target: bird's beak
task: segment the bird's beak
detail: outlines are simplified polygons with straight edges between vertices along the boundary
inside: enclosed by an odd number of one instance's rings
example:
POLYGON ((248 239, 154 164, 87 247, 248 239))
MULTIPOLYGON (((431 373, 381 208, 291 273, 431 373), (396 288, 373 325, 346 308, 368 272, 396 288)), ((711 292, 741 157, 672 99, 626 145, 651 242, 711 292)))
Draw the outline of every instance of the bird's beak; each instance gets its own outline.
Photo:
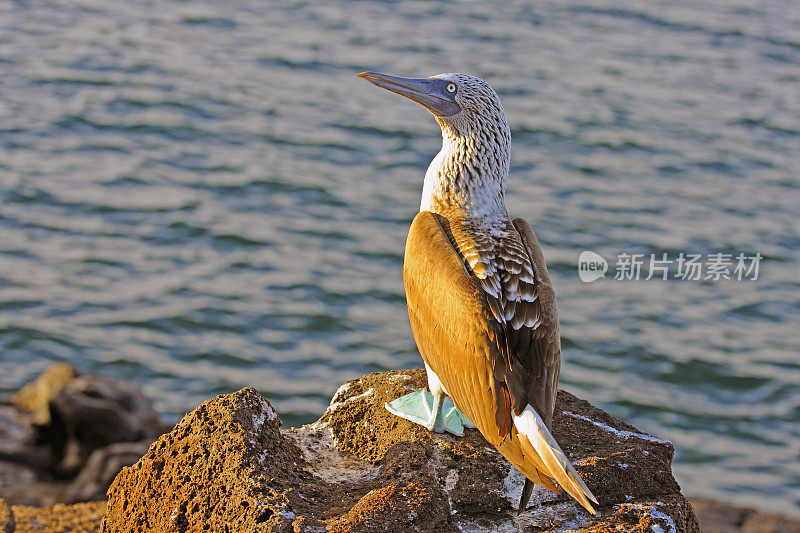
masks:
POLYGON ((435 78, 405 78, 372 72, 362 72, 357 76, 373 84, 406 97, 420 104, 436 116, 451 116, 460 112, 461 108, 456 102, 453 95, 447 91, 448 81, 435 78))

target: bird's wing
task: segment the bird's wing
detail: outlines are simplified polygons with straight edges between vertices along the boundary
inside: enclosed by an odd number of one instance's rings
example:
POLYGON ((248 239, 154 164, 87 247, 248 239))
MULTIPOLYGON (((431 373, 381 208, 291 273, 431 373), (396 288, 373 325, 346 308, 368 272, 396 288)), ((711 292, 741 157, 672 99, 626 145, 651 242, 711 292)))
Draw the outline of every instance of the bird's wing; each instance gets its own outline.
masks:
POLYGON ((549 432, 560 365, 560 349, 554 295, 538 243, 529 225, 522 219, 513 220, 504 234, 502 246, 495 247, 494 257, 487 259, 492 247, 460 224, 437 214, 422 211, 414 219, 407 239, 403 275, 412 330, 422 357, 438 377, 457 406, 501 453, 529 479, 555 490, 549 475, 593 513, 587 498, 594 499, 549 432))
POLYGON ((513 414, 520 415, 528 405, 533 405, 549 427, 551 422, 560 365, 560 345, 554 295, 538 242, 529 225, 521 218, 510 224, 501 245, 493 248, 487 243, 476 242, 476 234, 438 214, 422 212, 414 219, 407 242, 404 270, 407 300, 415 338, 425 360, 441 380, 455 401, 458 396, 448 388, 463 377, 454 375, 454 368, 471 378, 477 373, 482 393, 491 392, 493 396, 475 406, 482 416, 492 418, 502 440, 510 433, 513 414), (468 356, 457 346, 467 346, 480 353, 468 356))
MULTIPOLYGON (((447 392, 459 408, 479 429, 489 442, 498 446, 503 439, 495 423, 497 416, 496 392, 491 362, 499 357, 502 330, 496 322, 481 283, 457 250, 448 221, 445 217, 425 211, 418 214, 412 223, 406 245, 403 275, 412 330, 422 357, 443 383, 447 392)), ((511 419, 503 413, 502 420, 511 419)))
POLYGON ((541 248, 533 230, 526 220, 517 217, 512 223, 510 238, 504 240, 496 255, 496 260, 502 281, 503 293, 502 301, 506 323, 505 331, 509 341, 509 358, 513 362, 510 370, 503 365, 496 367, 495 373, 499 378, 504 377, 512 398, 514 411, 518 416, 527 405, 533 406, 544 420, 547 427, 551 427, 561 363, 561 350, 558 315, 554 292, 541 248), (515 363, 523 367, 523 380, 513 374, 515 363))
POLYGON ((448 229, 455 249, 460 258, 476 278, 491 317, 488 327, 496 336, 497 350, 491 354, 491 364, 496 385, 497 423, 501 430, 501 436, 505 437, 512 422, 512 414, 519 415, 529 405, 534 406, 549 428, 551 423, 560 367, 560 341, 555 297, 540 247, 530 225, 522 219, 516 219, 492 234, 481 228, 470 227, 468 222, 452 217, 448 229))

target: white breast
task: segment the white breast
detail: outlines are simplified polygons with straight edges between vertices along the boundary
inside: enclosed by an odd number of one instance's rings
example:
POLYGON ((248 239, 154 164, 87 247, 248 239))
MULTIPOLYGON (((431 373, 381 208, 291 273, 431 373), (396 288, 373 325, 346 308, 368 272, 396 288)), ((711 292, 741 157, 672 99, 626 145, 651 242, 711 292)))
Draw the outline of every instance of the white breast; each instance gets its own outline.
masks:
POLYGON ((430 164, 426 172, 421 200, 420 211, 432 211, 432 208, 435 188, 439 180, 439 172, 442 166, 442 162, 445 155, 445 147, 443 147, 430 164))

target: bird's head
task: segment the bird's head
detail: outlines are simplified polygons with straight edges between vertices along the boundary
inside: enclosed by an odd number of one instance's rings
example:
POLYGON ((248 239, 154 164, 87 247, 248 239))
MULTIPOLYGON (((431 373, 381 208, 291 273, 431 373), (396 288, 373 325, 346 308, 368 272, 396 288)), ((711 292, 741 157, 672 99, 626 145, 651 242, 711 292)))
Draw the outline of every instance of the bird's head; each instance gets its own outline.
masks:
POLYGON ((508 132, 508 126, 499 97, 489 84, 482 79, 474 76, 458 73, 439 74, 428 78, 405 78, 372 72, 362 72, 358 76, 373 84, 406 97, 420 104, 432 113, 443 129, 449 129, 457 135, 489 131, 504 135, 508 132))
POLYGON ((503 223, 507 218, 503 197, 510 164, 510 143, 511 133, 498 95, 483 79, 464 74, 441 74, 427 78, 404 78, 371 72, 363 72, 358 76, 373 84, 406 97, 420 104, 432 113, 442 129, 442 149, 426 171, 421 210, 434 210, 450 206, 459 206, 478 216, 486 224, 503 223))

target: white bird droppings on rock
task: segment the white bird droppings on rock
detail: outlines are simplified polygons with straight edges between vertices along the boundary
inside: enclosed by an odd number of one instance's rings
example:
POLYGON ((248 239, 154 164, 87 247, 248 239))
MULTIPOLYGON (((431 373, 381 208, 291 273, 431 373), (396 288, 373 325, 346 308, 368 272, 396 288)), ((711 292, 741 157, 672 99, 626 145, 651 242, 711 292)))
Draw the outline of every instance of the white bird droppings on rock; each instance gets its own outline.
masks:
POLYGON ((335 393, 332 398, 330 403, 331 405, 340 401, 339 398, 345 394, 349 390, 351 386, 351 382, 346 382, 340 386, 335 393))
POLYGON ((616 429, 604 423, 596 421, 584 416, 567 411, 562 411, 565 415, 592 423, 594 425, 606 431, 625 439, 633 437, 656 443, 665 444, 672 444, 670 441, 642 433, 616 429))
POLYGON ((374 478, 378 475, 380 468, 361 461, 354 457, 343 453, 339 451, 330 429, 322 423, 318 422, 284 434, 298 446, 306 461, 314 467, 314 474, 330 483, 338 483, 369 480, 374 478))
MULTIPOLYGON (((644 511, 654 519, 663 520, 668 528, 669 533, 677 533, 677 527, 672 517, 671 517, 657 509, 656 505, 665 505, 659 501, 652 505, 631 503, 622 504, 618 506, 621 509, 630 509, 640 511, 644 511)), ((653 533, 665 533, 663 528, 660 525, 654 524, 650 526, 653 533)))
MULTIPOLYGON (((509 465, 509 471, 504 481, 502 496, 512 505, 512 508, 516 508, 520 500, 525 479, 524 475, 515 468, 509 465)), ((536 507, 546 502, 551 502, 556 500, 558 496, 554 494, 541 485, 535 485, 532 492, 528 505, 528 507, 536 507)))
MULTIPOLYGON (((336 402, 332 401, 326 411, 326 415, 327 414, 331 413, 345 405, 351 401, 366 397, 373 393, 374 388, 371 388, 361 394, 350 397, 342 401, 336 402)), ((337 394, 334 398, 338 397, 338 391, 337 394)))
POLYGON ((259 414, 253 416, 253 422, 254 428, 257 432, 261 428, 265 421, 275 421, 278 417, 277 413, 271 405, 265 399, 261 404, 261 410, 259 414))

